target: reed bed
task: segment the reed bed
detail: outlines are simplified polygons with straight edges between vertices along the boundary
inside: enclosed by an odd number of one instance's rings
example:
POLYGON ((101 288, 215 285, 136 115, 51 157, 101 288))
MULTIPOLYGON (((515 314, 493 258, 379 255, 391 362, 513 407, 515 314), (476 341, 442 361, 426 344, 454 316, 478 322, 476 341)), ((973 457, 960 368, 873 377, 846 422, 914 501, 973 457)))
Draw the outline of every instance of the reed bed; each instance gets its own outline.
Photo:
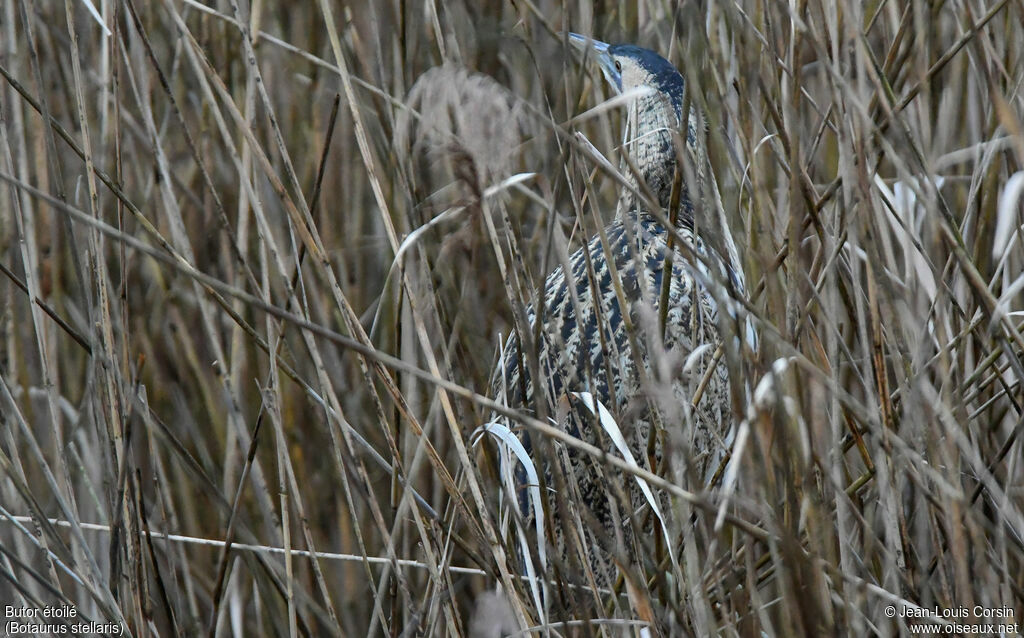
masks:
MULTIPOLYGON (((44 622, 11 614, 64 609, 61 628, 88 621, 137 636, 502 635, 921 635, 921 619, 945 633, 996 634, 962 624, 1001 623, 1014 636, 1024 619, 1024 207, 1024 5, 1006 0, 805 3, 581 0, 268 2, 264 0, 9 0, 0 7, 0 603, 7 622, 44 622), (538 432, 546 425, 504 408, 487 395, 497 348, 541 292, 545 275, 609 219, 616 207, 621 115, 599 73, 565 48, 565 30, 659 50, 687 77, 689 103, 706 115, 707 143, 729 222, 741 248, 749 295, 738 307, 758 333, 758 348, 726 348, 737 426, 731 463, 709 486, 670 474, 651 484, 667 502, 665 534, 634 535, 631 563, 611 591, 595 588, 555 552, 538 597, 523 572, 507 495, 500 497, 499 448, 477 428, 496 421, 538 432)), ((560 491, 549 496, 549 522, 579 506, 560 491)))

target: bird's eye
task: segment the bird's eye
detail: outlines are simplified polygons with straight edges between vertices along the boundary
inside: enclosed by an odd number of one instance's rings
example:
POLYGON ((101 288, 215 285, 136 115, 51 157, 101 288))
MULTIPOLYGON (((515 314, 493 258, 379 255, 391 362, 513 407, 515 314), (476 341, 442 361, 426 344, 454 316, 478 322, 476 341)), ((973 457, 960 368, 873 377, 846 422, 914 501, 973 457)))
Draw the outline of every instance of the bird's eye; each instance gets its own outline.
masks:
POLYGON ((620 72, 621 74, 622 69, 622 65, 620 61, 616 60, 615 59, 614 64, 616 71, 620 72))

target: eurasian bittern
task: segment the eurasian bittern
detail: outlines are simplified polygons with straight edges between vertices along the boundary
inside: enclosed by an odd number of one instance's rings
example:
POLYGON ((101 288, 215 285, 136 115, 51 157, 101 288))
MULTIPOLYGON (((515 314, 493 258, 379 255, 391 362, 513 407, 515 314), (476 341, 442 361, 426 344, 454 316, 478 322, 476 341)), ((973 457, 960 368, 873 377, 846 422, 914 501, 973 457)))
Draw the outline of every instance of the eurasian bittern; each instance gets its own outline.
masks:
MULTIPOLYGON (((734 316, 732 302, 744 295, 744 282, 733 240, 720 214, 721 204, 701 136, 705 129, 695 108, 683 117, 686 84, 678 70, 658 53, 632 45, 610 45, 570 33, 569 41, 597 60, 605 77, 618 93, 632 95, 626 116, 621 191, 615 220, 568 258, 568 269, 559 266, 548 275, 539 307, 527 311, 531 334, 538 334, 536 363, 531 367, 517 334, 510 335, 491 382, 493 395, 513 406, 553 415, 575 406, 560 425, 582 439, 615 453, 592 415, 579 411, 579 393, 590 393, 612 413, 639 465, 657 472, 666 446, 689 450, 689 471, 703 480, 723 456, 732 417, 728 370, 723 360, 713 355, 721 340, 719 317, 720 303, 734 316), (700 234, 711 225, 720 234, 717 251, 700 234), (654 423, 665 424, 665 432, 653 432, 654 423)), ((630 512, 615 511, 607 474, 597 460, 570 453, 572 475, 583 501, 611 537, 613 521, 629 518, 630 512)), ((635 509, 645 504, 639 491, 624 484, 635 509)), ((556 543, 563 544, 562 533, 556 531, 556 543)))

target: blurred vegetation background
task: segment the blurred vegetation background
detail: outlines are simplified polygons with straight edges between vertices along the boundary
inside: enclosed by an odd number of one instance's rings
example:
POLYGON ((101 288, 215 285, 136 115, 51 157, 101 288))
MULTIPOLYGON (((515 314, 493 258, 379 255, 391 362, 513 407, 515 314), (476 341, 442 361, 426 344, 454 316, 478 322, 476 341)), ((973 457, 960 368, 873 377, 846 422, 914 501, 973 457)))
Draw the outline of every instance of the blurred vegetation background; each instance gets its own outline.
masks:
POLYGON ((547 623, 546 632, 620 635, 646 626, 656 635, 908 635, 906 617, 887 618, 884 608, 1011 608, 1010 622, 1024 621, 1024 392, 1024 239, 1021 235, 1024 145, 1024 5, 1006 0, 805 3, 740 1, 270 2, 259 0, 9 0, 0 14, 0 606, 76 605, 81 618, 121 624, 134 635, 490 635, 547 623), (616 165, 622 114, 614 108, 585 113, 610 95, 595 68, 581 64, 563 45, 566 30, 656 49, 684 72, 693 105, 706 113, 711 157, 749 281, 746 308, 760 335, 760 349, 730 363, 734 382, 748 389, 735 474, 699 493, 700 505, 672 502, 677 563, 636 565, 642 577, 613 592, 579 592, 562 580, 540 607, 515 573, 515 547, 502 533, 493 456, 470 436, 495 410, 485 397, 498 343, 566 248, 575 249, 614 213, 617 186, 579 146, 580 134, 616 165))

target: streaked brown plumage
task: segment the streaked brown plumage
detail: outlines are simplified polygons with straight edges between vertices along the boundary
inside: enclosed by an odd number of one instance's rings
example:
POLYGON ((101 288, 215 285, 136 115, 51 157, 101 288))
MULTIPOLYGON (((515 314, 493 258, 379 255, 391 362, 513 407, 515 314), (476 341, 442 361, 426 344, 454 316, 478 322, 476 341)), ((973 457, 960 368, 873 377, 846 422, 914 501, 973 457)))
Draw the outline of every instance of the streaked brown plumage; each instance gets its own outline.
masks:
MULTIPOLYGON (((685 83, 676 68, 652 51, 629 45, 611 46, 572 36, 592 47, 605 75, 620 92, 644 86, 653 90, 632 101, 627 119, 626 148, 634 167, 667 218, 673 199, 680 204, 674 215, 679 236, 701 257, 694 258, 651 213, 645 199, 624 188, 615 221, 569 257, 569 271, 559 267, 547 276, 541 308, 527 311, 531 329, 541 322, 537 351, 540 364, 539 379, 531 378, 517 335, 510 335, 494 373, 491 392, 509 405, 554 415, 568 393, 589 392, 612 412, 638 463, 657 472, 665 442, 691 449, 694 462, 689 468, 701 477, 724 451, 723 440, 732 422, 728 371, 721 361, 711 373, 696 409, 689 408, 719 343, 719 299, 743 294, 743 279, 730 237, 725 241, 727 260, 694 233, 694 210, 705 210, 703 192, 693 199, 686 184, 694 183, 700 192, 715 188, 713 177, 704 181, 693 116, 687 118, 686 148, 695 180, 676 179, 677 160, 672 131, 679 131, 685 83), (671 267, 666 309, 662 312, 663 281, 671 252, 671 267), (649 445, 653 423, 659 420, 667 427, 665 435, 649 445), (673 184, 684 184, 679 194, 672 198, 673 184)), ((570 472, 584 504, 611 537, 613 520, 629 517, 629 512, 615 512, 607 475, 595 460, 570 453, 570 472)), ((614 452, 590 415, 577 410, 560 424, 576 436, 614 452)), ((638 489, 624 485, 636 510, 646 504, 638 489)), ((597 572, 603 571, 608 562, 592 554, 590 562, 597 572)), ((639 184, 631 170, 622 169, 632 185, 639 184)), ((563 545, 562 533, 552 535, 557 545, 563 545)))

